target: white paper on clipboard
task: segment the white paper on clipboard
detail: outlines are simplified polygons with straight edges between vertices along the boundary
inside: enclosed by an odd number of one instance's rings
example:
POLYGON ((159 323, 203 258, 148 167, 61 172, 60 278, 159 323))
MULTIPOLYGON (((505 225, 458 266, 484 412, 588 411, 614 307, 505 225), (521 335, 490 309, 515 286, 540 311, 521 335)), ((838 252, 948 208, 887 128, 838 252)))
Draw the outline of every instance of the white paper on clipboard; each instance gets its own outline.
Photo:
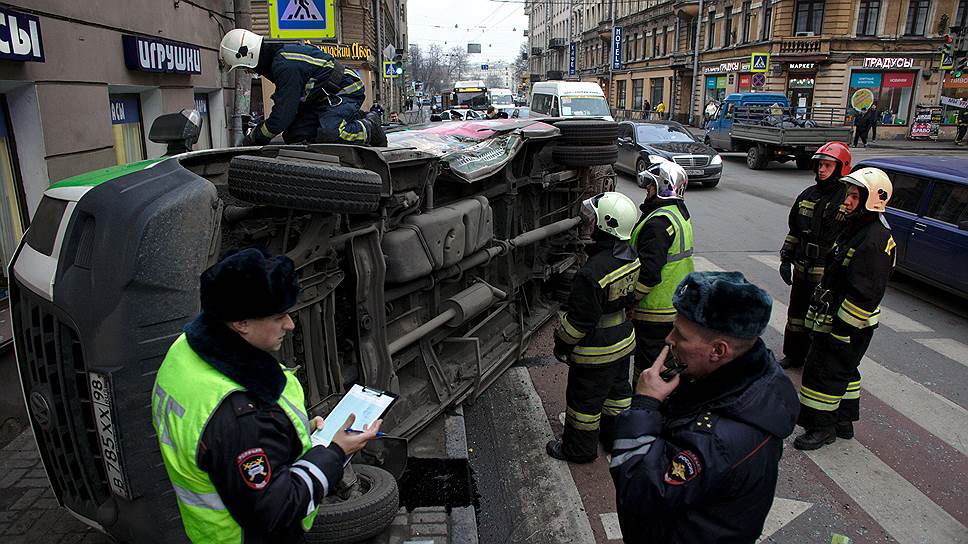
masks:
POLYGON ((323 445, 328 446, 337 432, 341 430, 350 414, 355 414, 356 418, 353 424, 354 429, 363 430, 364 426, 370 426, 385 413, 396 397, 386 392, 367 388, 355 383, 326 418, 323 428, 314 432, 312 436, 314 443, 322 442, 323 445))

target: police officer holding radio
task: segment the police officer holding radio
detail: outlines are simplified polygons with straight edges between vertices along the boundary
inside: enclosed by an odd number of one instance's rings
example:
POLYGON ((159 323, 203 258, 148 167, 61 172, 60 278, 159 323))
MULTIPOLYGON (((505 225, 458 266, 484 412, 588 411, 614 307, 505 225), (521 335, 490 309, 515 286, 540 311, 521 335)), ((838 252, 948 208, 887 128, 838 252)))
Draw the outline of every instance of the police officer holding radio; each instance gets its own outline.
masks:
POLYGON ((617 417, 610 469, 615 486, 618 514, 625 542, 656 544, 674 542, 754 542, 760 534, 773 501, 784 438, 792 433, 799 409, 795 389, 759 337, 768 325, 772 304, 770 296, 737 272, 691 272, 679 286, 672 301, 678 312, 664 350, 652 366, 640 375, 630 409, 617 417))
POLYGON ((291 370, 279 364, 273 354, 280 351, 285 335, 295 327, 287 312, 297 301, 299 287, 293 261, 285 256, 272 256, 261 250, 252 248, 229 254, 202 274, 200 283, 201 313, 188 325, 169 350, 157 374, 152 396, 153 423, 186 533, 193 542, 220 543, 302 542, 324 498, 341 479, 345 460, 377 435, 379 421, 361 433, 347 433, 355 418, 350 417, 328 447, 314 443, 311 432, 322 425, 322 419, 308 420, 302 387, 291 370))

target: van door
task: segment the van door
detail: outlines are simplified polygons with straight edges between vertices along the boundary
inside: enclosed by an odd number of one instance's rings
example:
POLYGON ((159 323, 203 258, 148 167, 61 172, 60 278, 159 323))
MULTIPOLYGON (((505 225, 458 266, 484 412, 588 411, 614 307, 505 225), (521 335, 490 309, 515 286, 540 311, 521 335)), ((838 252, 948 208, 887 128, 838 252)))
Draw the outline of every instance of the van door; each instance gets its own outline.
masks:
POLYGON ((711 124, 710 138, 712 147, 727 151, 731 151, 731 140, 729 134, 732 124, 733 113, 736 103, 735 101, 726 101, 721 106, 717 114, 717 116, 711 124))
POLYGON ((909 269, 933 280, 964 292, 968 292, 968 254, 968 230, 959 230, 959 222, 968 221, 968 185, 962 185, 940 180, 933 180, 933 185, 924 214, 913 223, 911 236, 905 261, 909 269))

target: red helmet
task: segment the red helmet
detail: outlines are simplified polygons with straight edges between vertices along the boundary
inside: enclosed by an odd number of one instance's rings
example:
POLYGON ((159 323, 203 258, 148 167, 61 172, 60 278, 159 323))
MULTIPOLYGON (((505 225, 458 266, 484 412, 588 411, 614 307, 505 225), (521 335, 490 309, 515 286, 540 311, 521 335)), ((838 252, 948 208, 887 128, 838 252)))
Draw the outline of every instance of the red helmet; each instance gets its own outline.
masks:
POLYGON ((840 177, 847 176, 851 171, 851 154, 846 144, 839 142, 829 142, 818 149, 812 157, 813 160, 820 160, 822 159, 838 161, 841 167, 840 177))

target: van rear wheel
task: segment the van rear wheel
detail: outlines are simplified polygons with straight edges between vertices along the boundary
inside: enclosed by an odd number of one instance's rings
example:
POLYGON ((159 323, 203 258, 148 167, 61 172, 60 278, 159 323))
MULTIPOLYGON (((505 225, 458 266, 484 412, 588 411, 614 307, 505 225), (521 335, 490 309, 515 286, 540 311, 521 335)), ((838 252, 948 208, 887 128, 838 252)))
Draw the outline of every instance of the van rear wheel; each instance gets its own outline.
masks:
POLYGON ((750 147, 747 153, 747 162, 748 168, 755 170, 760 170, 765 168, 769 161, 765 147, 760 145, 756 145, 751 147, 750 147))

